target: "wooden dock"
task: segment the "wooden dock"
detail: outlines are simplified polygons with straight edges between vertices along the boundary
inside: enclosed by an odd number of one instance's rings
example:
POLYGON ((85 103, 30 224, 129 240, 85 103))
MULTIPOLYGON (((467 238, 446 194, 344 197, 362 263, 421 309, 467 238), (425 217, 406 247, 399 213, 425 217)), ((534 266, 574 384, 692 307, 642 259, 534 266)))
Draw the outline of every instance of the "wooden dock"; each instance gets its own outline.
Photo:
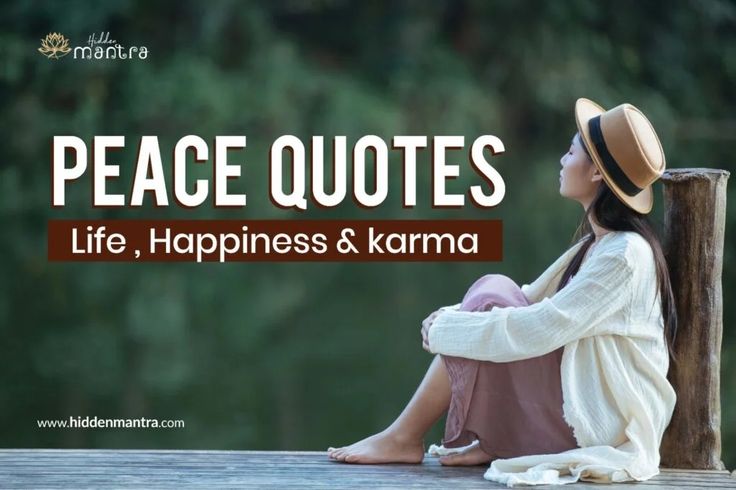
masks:
MULTIPOLYGON (((93 488, 259 488, 414 488, 473 489, 506 488, 481 478, 487 467, 455 468, 442 467, 436 459, 428 456, 422 465, 352 465, 329 461, 325 452, 224 451, 164 450, 64 450, 42 449, 0 449, 0 488, 74 489, 93 488)), ((727 471, 665 470, 657 478, 637 484, 645 488, 661 487, 669 489, 736 488, 736 477, 727 471)), ((578 483, 571 488, 631 489, 631 484, 602 485, 578 483)))

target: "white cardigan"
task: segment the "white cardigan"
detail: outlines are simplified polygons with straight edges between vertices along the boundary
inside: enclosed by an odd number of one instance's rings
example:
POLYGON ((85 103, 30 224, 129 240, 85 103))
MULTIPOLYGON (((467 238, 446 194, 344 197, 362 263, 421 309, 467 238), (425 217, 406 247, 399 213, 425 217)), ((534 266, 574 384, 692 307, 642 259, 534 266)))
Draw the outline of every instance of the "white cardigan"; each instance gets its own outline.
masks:
POLYGON ((429 331, 430 352, 473 359, 505 362, 541 356, 564 346, 561 368, 564 418, 573 430, 579 448, 556 454, 524 456, 493 461, 484 475, 486 479, 513 486, 519 484, 563 484, 577 481, 614 482, 649 479, 659 473, 659 445, 674 410, 676 394, 666 378, 670 358, 663 337, 663 320, 657 286, 653 253, 645 239, 635 232, 611 232, 603 236, 566 287, 554 293, 568 262, 583 243, 579 242, 557 259, 535 282, 520 288, 532 304, 522 307, 496 307, 486 312, 458 312, 458 305, 443 308, 429 331))

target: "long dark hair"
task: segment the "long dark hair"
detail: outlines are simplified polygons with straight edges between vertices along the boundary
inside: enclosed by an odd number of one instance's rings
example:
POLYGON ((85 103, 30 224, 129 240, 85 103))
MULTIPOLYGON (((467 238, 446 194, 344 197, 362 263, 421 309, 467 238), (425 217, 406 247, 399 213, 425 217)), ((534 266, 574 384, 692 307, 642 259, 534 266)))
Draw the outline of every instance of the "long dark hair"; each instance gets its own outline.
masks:
MULTIPOLYGON (((585 213, 575 235, 575 240, 579 240, 584 237, 584 243, 572 259, 564 272, 557 289, 557 292, 566 285, 571 276, 577 273, 588 250, 595 239, 589 219, 592 214, 598 224, 604 228, 615 231, 633 231, 639 234, 649 243, 654 255, 658 288, 664 322, 664 338, 671 358, 676 365, 677 361, 674 351, 674 346, 677 330, 677 314, 667 265, 659 238, 645 215, 634 211, 619 200, 607 185, 602 180, 595 197, 585 213)), ((590 154, 580 136, 576 136, 590 159, 590 154)))

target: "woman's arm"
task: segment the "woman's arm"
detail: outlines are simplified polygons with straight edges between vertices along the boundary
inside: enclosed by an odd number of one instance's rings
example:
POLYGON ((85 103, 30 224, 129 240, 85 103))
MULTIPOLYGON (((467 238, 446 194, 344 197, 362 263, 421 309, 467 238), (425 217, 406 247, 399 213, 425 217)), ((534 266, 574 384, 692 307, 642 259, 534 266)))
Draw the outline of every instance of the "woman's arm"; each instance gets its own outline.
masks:
POLYGON ((632 270, 622 252, 594 255, 565 288, 549 298, 544 298, 538 303, 522 307, 496 307, 486 312, 442 311, 434 320, 428 329, 427 338, 430 352, 481 360, 507 362, 541 356, 577 339, 591 335, 596 327, 603 324, 630 302, 632 270))

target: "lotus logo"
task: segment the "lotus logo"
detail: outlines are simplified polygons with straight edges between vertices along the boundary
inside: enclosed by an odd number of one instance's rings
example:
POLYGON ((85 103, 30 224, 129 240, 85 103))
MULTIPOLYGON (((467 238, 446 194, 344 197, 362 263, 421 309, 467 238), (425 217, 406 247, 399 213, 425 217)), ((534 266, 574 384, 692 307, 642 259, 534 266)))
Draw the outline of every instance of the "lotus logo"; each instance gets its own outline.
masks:
POLYGON ((72 50, 69 46, 69 40, 59 33, 49 33, 45 38, 41 40, 41 47, 37 50, 49 59, 58 59, 68 54, 72 50))

